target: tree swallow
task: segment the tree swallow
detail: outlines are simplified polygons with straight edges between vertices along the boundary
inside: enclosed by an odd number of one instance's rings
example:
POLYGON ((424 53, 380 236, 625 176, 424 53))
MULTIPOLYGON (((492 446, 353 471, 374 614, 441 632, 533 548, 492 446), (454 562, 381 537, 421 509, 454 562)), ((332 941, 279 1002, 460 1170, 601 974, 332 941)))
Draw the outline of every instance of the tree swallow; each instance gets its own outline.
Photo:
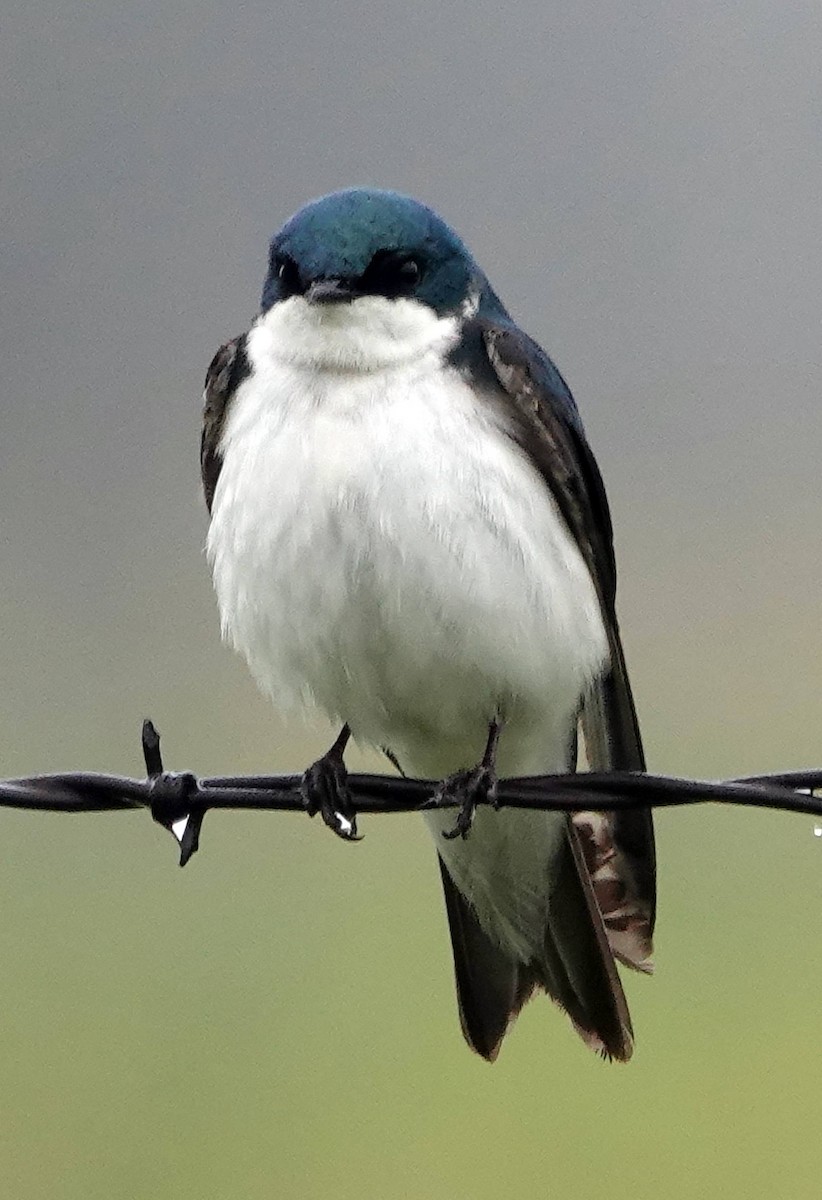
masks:
POLYGON ((591 769, 644 771, 643 752, 616 619, 612 530, 604 488, 570 391, 548 355, 517 327, 463 242, 431 209, 388 190, 349 189, 312 201, 288 221, 272 240, 260 314, 248 332, 221 347, 207 372, 201 466, 211 519, 207 545, 225 638, 244 656, 258 684, 279 706, 314 705, 343 728, 336 742, 303 778, 307 805, 343 836, 357 836, 342 757, 348 738, 382 749, 404 774, 442 781, 438 795, 460 805, 425 814, 436 844, 453 947, 459 1013, 465 1040, 492 1061, 510 1024, 532 993, 543 989, 563 1008, 586 1043, 607 1057, 629 1059, 634 1035, 615 961, 650 972, 655 904, 654 842, 650 812, 564 814, 474 806, 493 795, 497 778, 575 770, 579 727, 591 769))

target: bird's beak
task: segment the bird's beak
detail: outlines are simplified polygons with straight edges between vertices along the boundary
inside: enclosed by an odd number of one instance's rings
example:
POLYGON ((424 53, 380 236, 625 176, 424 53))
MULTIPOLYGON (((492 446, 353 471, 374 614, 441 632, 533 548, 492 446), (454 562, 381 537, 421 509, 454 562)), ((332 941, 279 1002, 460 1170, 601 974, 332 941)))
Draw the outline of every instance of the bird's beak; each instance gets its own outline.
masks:
POLYGON ((310 284, 305 294, 306 298, 310 303, 326 305, 351 302, 354 298, 355 294, 349 283, 343 279, 335 278, 327 278, 317 280, 310 284))

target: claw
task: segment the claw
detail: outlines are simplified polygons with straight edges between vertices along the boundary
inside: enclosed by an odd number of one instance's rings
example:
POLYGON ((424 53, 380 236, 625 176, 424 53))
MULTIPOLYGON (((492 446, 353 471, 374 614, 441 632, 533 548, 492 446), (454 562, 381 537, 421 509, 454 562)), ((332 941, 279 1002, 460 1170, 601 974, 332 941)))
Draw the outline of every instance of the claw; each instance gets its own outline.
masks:
POLYGON ((477 807, 482 804, 488 803, 493 804, 496 796, 497 782, 495 772, 482 764, 473 768, 457 772, 446 780, 441 786, 435 798, 436 803, 458 800, 459 806, 455 826, 449 831, 445 831, 442 836, 447 839, 466 838, 472 827, 477 807))
POLYGON ((302 778, 302 796, 309 816, 320 814, 324 822, 337 836, 346 841, 362 841, 357 832, 356 814, 351 793, 347 783, 348 775, 343 759, 344 750, 351 734, 347 724, 330 750, 307 769, 302 778))
POLYGON ((487 744, 481 761, 475 767, 459 771, 447 778, 440 786, 433 799, 432 807, 459 801, 458 812, 454 827, 449 831, 443 832, 443 837, 450 841, 459 837, 465 839, 472 827, 477 807, 482 804, 488 804, 497 809, 497 777, 495 764, 497 747, 501 730, 501 721, 495 720, 490 723, 487 744))

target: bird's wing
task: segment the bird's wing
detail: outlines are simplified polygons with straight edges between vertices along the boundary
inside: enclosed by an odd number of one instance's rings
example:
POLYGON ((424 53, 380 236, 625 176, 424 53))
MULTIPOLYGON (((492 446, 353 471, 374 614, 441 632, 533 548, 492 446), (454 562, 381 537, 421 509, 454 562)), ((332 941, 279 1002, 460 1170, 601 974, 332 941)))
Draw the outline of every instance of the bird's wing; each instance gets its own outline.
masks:
POLYGON ((220 348, 212 360, 206 375, 203 403, 203 422, 200 459, 202 481, 206 503, 210 513, 214 494, 222 463, 219 446, 229 404, 239 385, 250 372, 250 368, 246 353, 246 335, 242 335, 226 343, 220 348))
MULTIPOLYGON (((589 769, 644 771, 644 755, 615 612, 616 573, 610 515, 603 483, 569 389, 551 360, 534 341, 510 324, 483 321, 479 325, 487 360, 501 388, 512 435, 545 480, 590 572, 598 594, 609 645, 608 665, 584 698, 581 718, 589 769)), ((655 853, 651 810, 576 814, 573 818, 614 955, 631 967, 650 972, 655 911, 655 853)))

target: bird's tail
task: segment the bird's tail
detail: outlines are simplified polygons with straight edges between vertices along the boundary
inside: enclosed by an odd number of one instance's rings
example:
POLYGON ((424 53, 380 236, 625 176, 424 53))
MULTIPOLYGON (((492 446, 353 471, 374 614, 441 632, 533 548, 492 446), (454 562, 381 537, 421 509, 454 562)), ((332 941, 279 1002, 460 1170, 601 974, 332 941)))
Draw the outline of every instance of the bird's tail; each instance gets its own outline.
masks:
POLYGON ((444 863, 440 861, 454 957, 458 1001, 462 1030, 469 1045, 490 1062, 496 1058, 504 1035, 527 999, 537 990, 544 990, 565 1010, 585 1043, 605 1056, 625 1062, 632 1055, 633 1035, 628 1009, 580 841, 571 821, 567 821, 565 838, 552 865, 552 885, 541 951, 528 962, 517 961, 485 932, 471 906, 453 882, 444 863))

